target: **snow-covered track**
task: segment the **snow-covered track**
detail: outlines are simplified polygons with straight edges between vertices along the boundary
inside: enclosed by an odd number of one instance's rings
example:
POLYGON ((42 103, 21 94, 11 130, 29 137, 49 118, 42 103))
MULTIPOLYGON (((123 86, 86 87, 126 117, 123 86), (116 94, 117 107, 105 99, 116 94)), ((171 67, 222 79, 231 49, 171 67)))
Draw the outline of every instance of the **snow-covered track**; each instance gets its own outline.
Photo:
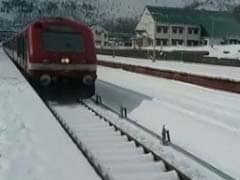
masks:
MULTIPOLYGON (((98 173, 104 180, 147 180, 190 180, 190 178, 176 169, 170 164, 164 161, 163 159, 139 142, 133 137, 119 128, 106 118, 92 109, 86 104, 80 100, 80 104, 76 107, 79 114, 79 118, 66 118, 62 116, 60 110, 54 107, 54 104, 49 103, 48 106, 57 119, 65 130, 81 151, 82 151, 98 173), (81 114, 84 114, 84 118, 81 118, 81 114)), ((71 113, 72 109, 69 108, 64 112, 71 113)))
MULTIPOLYGON (((187 157, 191 159, 212 172, 218 176, 224 179, 231 180, 236 180, 235 178, 219 169, 214 166, 208 162, 200 158, 186 150, 178 145, 171 142, 169 145, 171 147, 175 150, 183 154, 187 157)), ((145 132, 155 138, 159 139, 159 141, 162 141, 162 137, 158 134, 150 130, 144 126, 135 121, 128 117, 122 118, 125 120, 129 123, 145 132)), ((121 116, 121 113, 116 111, 115 109, 108 105, 102 102, 96 103, 97 101, 96 97, 91 99, 92 103, 99 107, 111 112, 117 115, 117 116, 121 116)), ((100 116, 102 116, 102 115, 98 113, 96 109, 85 103, 81 102, 82 103, 88 108, 92 111, 100 116)), ((172 166, 167 162, 165 162, 165 164, 169 164, 169 169, 173 169, 179 172, 181 178, 181 172, 176 168, 172 166)), ((147 150, 145 151, 150 152, 154 154, 154 152, 153 152, 143 145, 142 146, 147 150)), ((138 141, 133 138, 135 137, 130 137, 136 141, 136 142, 138 141)), ((137 142, 140 144, 142 143, 137 142)), ((107 118, 106 121, 108 121, 107 118)), ((113 126, 115 126, 114 123, 113 126)))

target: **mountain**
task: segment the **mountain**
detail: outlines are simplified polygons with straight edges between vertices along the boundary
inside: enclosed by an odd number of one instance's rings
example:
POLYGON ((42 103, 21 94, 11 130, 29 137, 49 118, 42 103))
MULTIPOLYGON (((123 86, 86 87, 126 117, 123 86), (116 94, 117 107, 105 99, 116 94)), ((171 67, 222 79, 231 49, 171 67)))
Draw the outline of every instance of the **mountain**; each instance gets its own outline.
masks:
MULTIPOLYGON (((22 27, 33 20, 40 17, 49 16, 65 16, 84 21, 89 24, 93 24, 98 23, 102 24, 110 21, 112 22, 107 24, 118 22, 123 22, 126 20, 128 23, 133 22, 138 20, 144 9, 145 5, 161 6, 165 6, 197 9, 216 10, 232 10, 236 6, 240 4, 240 0, 37 0, 0 0, 0 17, 10 20, 15 27, 22 27), (123 18, 129 18, 132 20, 129 21, 123 18)), ((115 27, 119 27, 120 23, 115 27)))
POLYGON ((15 13, 17 8, 21 10, 25 10, 31 8, 40 9, 44 9, 44 6, 55 4, 57 5, 56 7, 61 10, 62 9, 69 11, 75 11, 75 9, 79 9, 81 12, 81 5, 85 4, 90 5, 95 8, 95 13, 100 15, 101 18, 110 18, 123 17, 121 16, 128 17, 133 17, 138 16, 142 13, 145 6, 148 5, 160 6, 181 7, 185 7, 197 9, 218 10, 228 10, 239 4, 240 0, 41 0, 37 1, 33 0, 0 0, 2 10, 7 7, 9 14, 15 13), (64 3, 65 8, 60 4, 64 3), (23 8, 21 7, 23 4, 23 8))

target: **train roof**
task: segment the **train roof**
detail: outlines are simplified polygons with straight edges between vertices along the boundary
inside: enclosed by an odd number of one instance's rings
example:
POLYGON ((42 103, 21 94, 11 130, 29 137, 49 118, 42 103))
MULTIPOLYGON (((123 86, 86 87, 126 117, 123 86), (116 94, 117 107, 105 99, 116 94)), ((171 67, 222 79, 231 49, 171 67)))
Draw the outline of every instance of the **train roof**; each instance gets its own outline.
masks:
POLYGON ((25 33, 36 24, 38 23, 43 24, 53 24, 57 23, 62 22, 62 24, 66 25, 73 26, 77 27, 87 32, 92 33, 91 29, 84 23, 80 21, 74 20, 64 17, 43 17, 28 24, 24 29, 17 33, 12 37, 8 40, 12 40, 11 39, 25 33))
POLYGON ((33 25, 37 23, 48 24, 56 23, 58 22, 62 22, 64 24, 69 25, 67 24, 72 25, 76 25, 80 27, 85 28, 90 30, 90 28, 84 23, 80 21, 74 20, 68 18, 62 17, 45 17, 34 21, 27 26, 27 28, 32 26, 33 25))

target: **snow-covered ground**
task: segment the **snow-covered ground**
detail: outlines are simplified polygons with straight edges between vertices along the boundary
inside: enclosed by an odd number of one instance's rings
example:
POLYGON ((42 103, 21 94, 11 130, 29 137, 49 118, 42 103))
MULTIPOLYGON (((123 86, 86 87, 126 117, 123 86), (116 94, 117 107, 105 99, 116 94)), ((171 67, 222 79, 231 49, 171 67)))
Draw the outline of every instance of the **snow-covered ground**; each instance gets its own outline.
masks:
MULTIPOLYGON (((160 47, 162 46, 156 46, 155 48, 151 46, 149 47, 143 47, 140 49, 147 50, 155 50, 171 52, 174 51, 187 51, 202 52, 204 51, 209 52, 209 55, 206 55, 206 57, 214 57, 219 59, 222 58, 231 59, 240 60, 240 45, 215 45, 211 46, 195 46, 191 47, 187 46, 166 46, 160 47)), ((129 47, 117 47, 117 49, 129 49, 129 47)))
POLYGON ((40 99, 6 56, 0 48, 0 180, 57 180, 78 179, 101 180, 81 153, 66 134, 55 119, 48 110, 40 99))
POLYGON ((121 57, 117 56, 115 57, 104 55, 97 55, 98 59, 100 60, 112 62, 128 64, 140 66, 144 67, 148 67, 163 70, 168 70, 172 71, 183 72, 191 74, 204 76, 209 77, 224 79, 227 79, 236 81, 240 81, 240 68, 238 67, 221 66, 215 65, 211 65, 192 63, 181 62, 171 61, 159 61, 153 62, 149 59, 143 59, 131 58, 121 57))
MULTIPOLYGON (((172 46, 160 47, 156 47, 155 49, 165 51, 205 51, 209 52, 209 57, 223 58, 240 60, 240 45, 215 45, 213 46, 198 46, 194 47, 182 46, 172 46)), ((148 49, 153 49, 155 48, 151 47, 149 48, 145 48, 148 49)))
POLYGON ((236 94, 213 90, 180 82, 136 74, 120 70, 98 66, 98 76, 100 80, 120 86, 119 91, 125 88, 130 90, 123 93, 116 91, 117 88, 111 89, 111 86, 106 86, 109 88, 97 88, 97 93, 103 96, 103 101, 113 107, 120 107, 120 105, 129 106, 129 117, 157 133, 161 133, 161 129, 164 124, 170 129, 173 142, 177 144, 220 169, 240 180, 239 166, 240 168, 240 159, 238 158, 240 149, 240 119, 240 95, 236 94), (141 98, 139 93, 144 95, 141 98), (136 97, 134 94, 138 94, 136 97))

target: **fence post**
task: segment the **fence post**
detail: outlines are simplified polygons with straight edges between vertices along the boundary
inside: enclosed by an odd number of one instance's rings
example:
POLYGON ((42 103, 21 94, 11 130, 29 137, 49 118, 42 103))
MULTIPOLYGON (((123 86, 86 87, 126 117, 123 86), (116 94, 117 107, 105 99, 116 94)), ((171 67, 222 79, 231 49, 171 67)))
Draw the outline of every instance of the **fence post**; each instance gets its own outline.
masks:
POLYGON ((127 118, 127 108, 122 106, 120 108, 120 117, 123 118, 127 118))
POLYGON ((168 129, 166 133, 167 133, 167 143, 170 144, 171 143, 170 132, 168 129))
POLYGON ((166 129, 165 125, 163 125, 162 132, 162 141, 163 145, 169 145, 171 142, 170 135, 170 131, 166 129))
POLYGON ((102 104, 102 97, 98 95, 96 95, 96 98, 95 103, 98 104, 102 104))

